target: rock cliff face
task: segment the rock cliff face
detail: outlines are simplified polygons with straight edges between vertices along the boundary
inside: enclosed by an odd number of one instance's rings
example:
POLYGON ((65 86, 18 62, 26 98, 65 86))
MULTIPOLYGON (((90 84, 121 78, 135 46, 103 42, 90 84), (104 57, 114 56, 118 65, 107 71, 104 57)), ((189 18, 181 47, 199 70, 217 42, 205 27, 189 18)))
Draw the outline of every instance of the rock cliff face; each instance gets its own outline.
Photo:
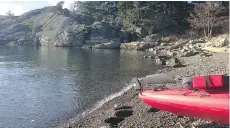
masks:
POLYGON ((0 26, 5 26, 0 28, 0 42, 14 42, 17 44, 42 45, 40 46, 69 46, 80 47, 85 44, 91 44, 106 43, 112 41, 118 42, 122 42, 125 40, 129 40, 126 32, 121 32, 121 28, 114 23, 108 22, 104 22, 94 21, 92 17, 86 15, 73 13, 66 9, 58 10, 55 6, 46 7, 41 9, 34 10, 26 13, 10 21, 4 20, 0 22, 0 26))

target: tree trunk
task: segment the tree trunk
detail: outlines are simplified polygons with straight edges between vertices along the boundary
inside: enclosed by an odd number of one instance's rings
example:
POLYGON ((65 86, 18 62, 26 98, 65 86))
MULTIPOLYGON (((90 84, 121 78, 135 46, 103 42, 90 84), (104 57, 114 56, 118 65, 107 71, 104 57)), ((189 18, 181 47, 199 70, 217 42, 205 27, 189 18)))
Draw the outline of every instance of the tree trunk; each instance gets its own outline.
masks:
POLYGON ((209 39, 210 34, 209 36, 210 28, 210 22, 209 11, 208 13, 208 18, 207 16, 208 20, 208 30, 207 31, 208 35, 207 35, 209 39))
POLYGON ((212 26, 211 26, 209 34, 209 38, 213 37, 212 36, 212 26))
POLYGON ((208 37, 206 35, 206 31, 204 27, 203 29, 205 38, 208 37))
MULTIPOLYGON (((138 22, 140 19, 140 6, 138 1, 138 22)), ((139 22, 138 23, 139 25, 139 22)))

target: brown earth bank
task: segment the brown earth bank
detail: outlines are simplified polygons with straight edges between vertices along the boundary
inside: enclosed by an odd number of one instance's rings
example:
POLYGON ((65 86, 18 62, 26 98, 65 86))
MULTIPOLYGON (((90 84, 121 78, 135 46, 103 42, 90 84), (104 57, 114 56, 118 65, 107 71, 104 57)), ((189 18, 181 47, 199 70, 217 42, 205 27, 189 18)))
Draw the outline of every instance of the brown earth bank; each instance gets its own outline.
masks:
MULTIPOLYGON (((204 120, 187 117, 181 116, 167 112, 153 109, 141 101, 138 97, 138 92, 134 91, 134 89, 130 89, 130 90, 126 92, 121 96, 117 97, 110 101, 106 103, 101 107, 78 121, 74 121, 63 124, 57 127, 87 128, 117 128, 115 127, 122 128, 181 128, 227 128, 230 126, 222 124, 204 120), (115 116, 115 114, 120 114, 114 111, 117 108, 121 106, 125 106, 129 109, 126 110, 126 117, 122 120, 119 121, 112 126, 106 122, 110 118, 115 116)), ((189 57, 181 57, 180 59, 186 63, 186 67, 177 68, 171 69, 173 68, 167 68, 157 72, 165 72, 169 74, 174 76, 177 81, 177 84, 171 87, 181 87, 181 78, 188 75, 193 76, 205 75, 218 74, 229 74, 229 67, 228 62, 229 58, 229 54, 223 53, 214 53, 213 55, 205 58, 198 55, 193 56, 189 57)), ((117 122, 116 118, 114 122, 117 122)))

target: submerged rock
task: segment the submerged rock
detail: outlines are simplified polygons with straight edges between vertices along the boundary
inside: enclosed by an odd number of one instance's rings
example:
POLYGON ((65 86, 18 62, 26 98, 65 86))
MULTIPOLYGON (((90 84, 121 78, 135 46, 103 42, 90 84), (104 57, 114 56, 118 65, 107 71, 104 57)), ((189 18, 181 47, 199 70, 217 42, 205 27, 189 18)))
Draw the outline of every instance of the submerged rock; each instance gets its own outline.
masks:
POLYGON ((143 56, 143 58, 154 58, 154 56, 143 56))
POLYGON ((81 46, 81 48, 86 49, 92 49, 92 45, 88 44, 83 44, 85 45, 81 46))

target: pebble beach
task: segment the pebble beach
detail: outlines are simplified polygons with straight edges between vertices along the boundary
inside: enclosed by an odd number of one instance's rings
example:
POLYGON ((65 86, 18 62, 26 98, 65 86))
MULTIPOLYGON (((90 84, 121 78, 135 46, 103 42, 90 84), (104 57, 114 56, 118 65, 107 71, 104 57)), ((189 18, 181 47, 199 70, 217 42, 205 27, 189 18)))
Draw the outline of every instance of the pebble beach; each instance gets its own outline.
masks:
MULTIPOLYGON (((167 112, 151 108, 141 101, 138 96, 138 92, 132 88, 120 96, 117 97, 105 103, 101 107, 87 115, 77 121, 70 121, 59 126, 60 127, 85 128, 208 128, 206 127, 213 128, 228 128, 229 125, 217 123, 215 122, 199 119, 182 116, 167 112), (115 114, 118 114, 116 110, 120 108, 118 107, 128 108, 124 111, 128 112, 127 117, 120 119, 121 118, 116 118, 115 114), (110 124, 109 121, 113 120, 114 124, 110 124)), ((187 57, 183 57, 179 58, 187 65, 185 67, 177 68, 172 68, 166 67, 160 70, 155 73, 163 72, 167 73, 175 77, 177 81, 176 85, 172 85, 171 87, 182 87, 181 82, 181 78, 188 76, 197 76, 217 74, 229 74, 229 53, 213 53, 212 56, 206 57, 201 57, 198 55, 187 57)), ((150 75, 149 73, 145 75, 150 75)))

